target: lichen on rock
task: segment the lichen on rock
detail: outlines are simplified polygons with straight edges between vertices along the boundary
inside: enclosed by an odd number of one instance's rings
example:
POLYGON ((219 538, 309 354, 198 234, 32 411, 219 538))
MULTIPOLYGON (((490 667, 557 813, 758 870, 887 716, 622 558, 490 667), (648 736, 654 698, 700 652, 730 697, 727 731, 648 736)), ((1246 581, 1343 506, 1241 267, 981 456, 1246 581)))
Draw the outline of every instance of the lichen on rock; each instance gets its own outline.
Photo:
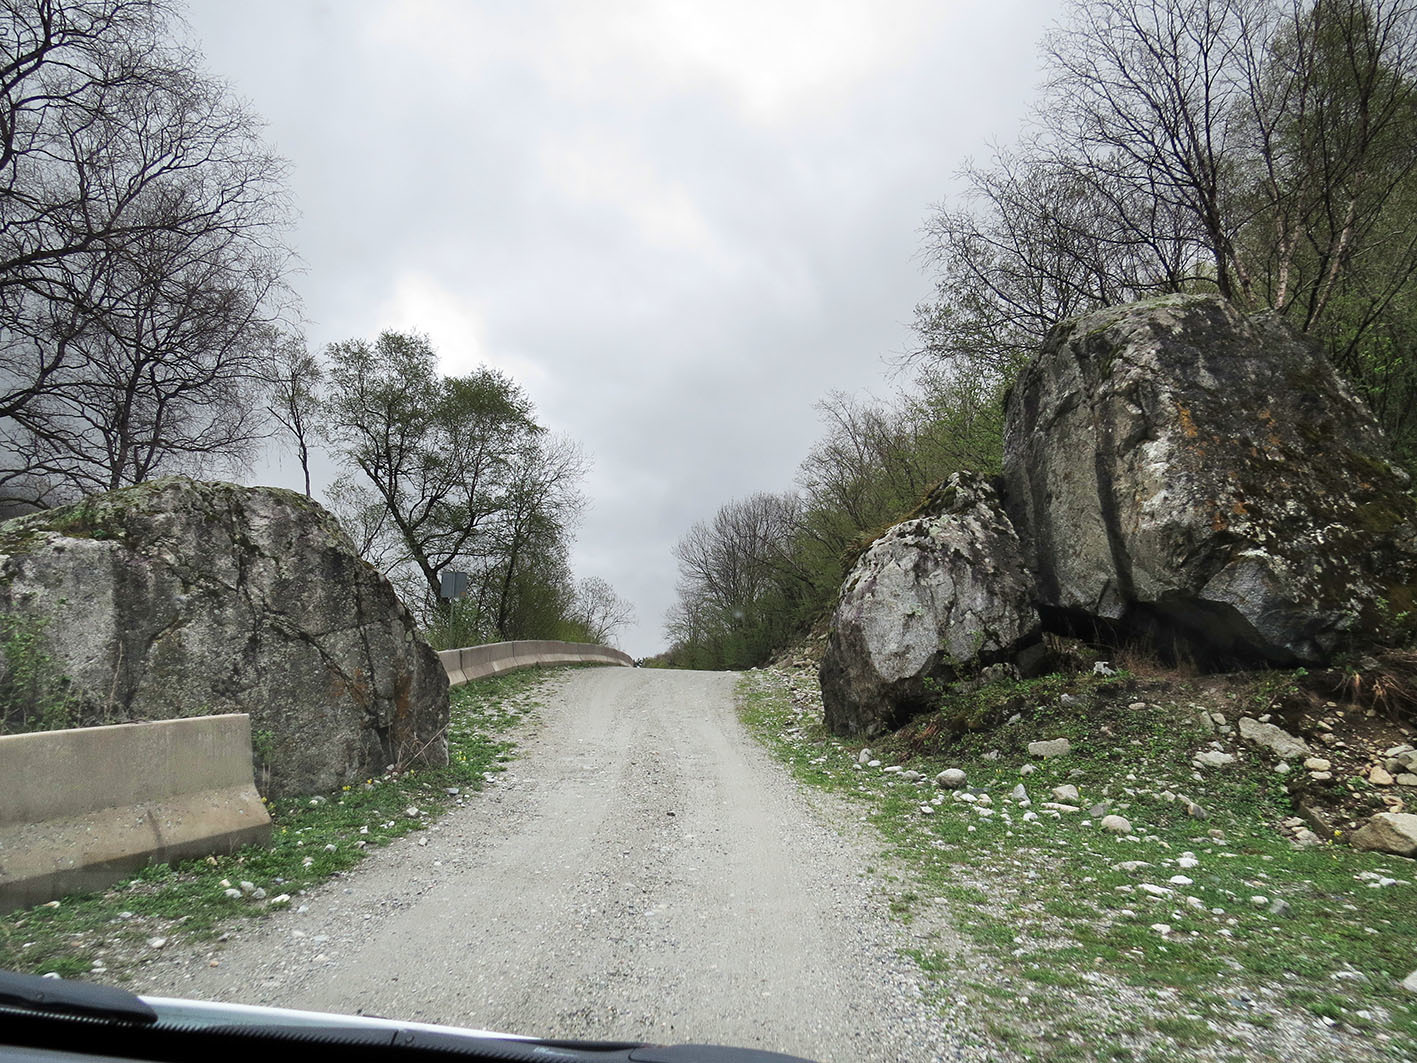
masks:
POLYGON ((1246 316, 1216 296, 1173 296, 1101 310, 1060 324, 1017 380, 1008 400, 1005 436, 1005 501, 1039 581, 1040 599, 1051 620, 1093 619, 1177 637, 1198 654, 1229 662, 1325 662, 1340 648, 1381 643, 1391 632, 1390 617, 1411 608, 1417 581, 1417 511, 1405 473, 1390 461, 1375 420, 1333 372, 1321 352, 1270 313, 1246 316))

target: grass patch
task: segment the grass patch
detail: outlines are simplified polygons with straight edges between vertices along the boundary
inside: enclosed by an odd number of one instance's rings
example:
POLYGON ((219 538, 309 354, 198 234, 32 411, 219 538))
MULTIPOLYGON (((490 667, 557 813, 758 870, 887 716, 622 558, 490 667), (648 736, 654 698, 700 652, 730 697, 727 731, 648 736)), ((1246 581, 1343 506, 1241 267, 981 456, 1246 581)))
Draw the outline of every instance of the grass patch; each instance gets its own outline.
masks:
POLYGON ((117 981, 158 954, 148 941, 163 938, 170 949, 184 940, 209 940, 234 921, 296 904, 306 890, 357 865, 368 851, 428 825, 470 793, 481 789, 488 775, 502 770, 516 752, 505 733, 539 705, 535 693, 549 672, 531 668, 475 681, 451 692, 448 766, 382 775, 328 794, 268 801, 274 830, 270 847, 249 846, 229 855, 147 867, 106 891, 69 896, 57 902, 0 915, 0 969, 117 981), (264 892, 264 898, 241 888, 243 881, 264 892), (227 897, 228 888, 243 893, 239 898, 227 897))
MULTIPOLYGON (((893 885, 889 907, 903 920, 938 900, 981 957, 975 964, 942 964, 937 953, 918 951, 912 956, 947 996, 967 965, 983 1029, 995 1029, 1003 1044, 1027 1058, 1175 1060, 1265 1057, 1277 1031, 1306 1049, 1294 1059, 1417 1059, 1417 999, 1398 985, 1417 961, 1417 864, 1332 844, 1298 849, 1275 826, 1294 810, 1269 758, 1246 754, 1224 768, 1197 770, 1191 757, 1216 737, 1201 720, 1202 692, 1179 684, 1150 684, 1140 695, 1132 678, 1048 678, 979 691, 977 705, 956 694, 944 700, 942 711, 870 743, 878 768, 855 766, 862 742, 846 743, 827 733, 814 712, 794 703, 780 674, 763 669, 745 674, 739 689, 744 723, 804 782, 862 801, 904 881, 893 885), (946 766, 965 769, 971 802, 930 784, 946 766), (1074 751, 1052 760, 1028 756, 1029 741, 1068 737, 1074 751), (1076 786, 1079 811, 1048 810, 1054 786, 1076 786), (1135 828, 1130 836, 1113 835, 1098 826, 1104 811, 1125 816, 1135 828), (1125 1025, 1110 1004, 1119 996, 1133 1002, 1125 1025), (917 783, 883 769, 894 765, 921 773, 917 783), (1022 783, 1032 803, 1023 805, 1010 795, 1022 783)), ((1236 716, 1264 711, 1279 679, 1270 678, 1204 709, 1236 716)))

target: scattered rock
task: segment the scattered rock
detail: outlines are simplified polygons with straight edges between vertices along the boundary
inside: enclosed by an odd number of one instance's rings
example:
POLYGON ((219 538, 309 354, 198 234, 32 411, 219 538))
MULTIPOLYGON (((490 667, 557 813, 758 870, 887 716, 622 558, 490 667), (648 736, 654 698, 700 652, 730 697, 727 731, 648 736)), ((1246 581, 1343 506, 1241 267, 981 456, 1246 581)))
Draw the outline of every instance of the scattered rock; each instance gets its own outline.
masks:
POLYGON ((1232 754, 1217 750, 1205 750, 1195 756, 1194 762, 1201 766, 1216 768, 1225 766, 1234 763, 1236 759, 1232 754))
POLYGON ((1381 766, 1373 766, 1368 773, 1368 780, 1372 785, 1381 786, 1391 786, 1394 782, 1394 776, 1381 766))
MULTIPOLYGON (((1240 737, 1253 746, 1267 750, 1284 760, 1296 759, 1309 756, 1311 750, 1306 742, 1271 723, 1262 722, 1250 717, 1241 717, 1238 722, 1240 737)), ((1285 765, 1286 772, 1289 766, 1285 765)))
POLYGON ((966 774, 962 769, 950 768, 939 773, 935 779, 935 784, 941 788, 950 789, 958 789, 966 784, 966 774))
POLYGON ((1351 835, 1351 844, 1359 850, 1385 852, 1401 856, 1417 856, 1417 814, 1383 812, 1373 815, 1365 825, 1351 835))
POLYGON ((1410 992, 1417 993, 1417 970, 1414 970, 1400 983, 1402 987, 1410 992))
POLYGON ((1079 793, 1075 785, 1069 784, 1063 784, 1053 788, 1052 792, 1055 800, 1061 802, 1074 803, 1079 800, 1079 793))
POLYGON ((1113 833, 1124 835, 1132 833, 1132 825, 1127 819, 1120 815, 1112 814, 1103 817, 1100 824, 1102 828, 1113 833))
POLYGON ((1050 740, 1030 742, 1027 747, 1028 752, 1031 756, 1049 758, 1068 754, 1071 750, 1070 741, 1066 738, 1059 738, 1050 740))
POLYGON ((1311 772, 1329 772, 1332 766, 1330 761, 1324 758, 1310 757, 1304 761, 1304 765, 1305 769, 1311 772))

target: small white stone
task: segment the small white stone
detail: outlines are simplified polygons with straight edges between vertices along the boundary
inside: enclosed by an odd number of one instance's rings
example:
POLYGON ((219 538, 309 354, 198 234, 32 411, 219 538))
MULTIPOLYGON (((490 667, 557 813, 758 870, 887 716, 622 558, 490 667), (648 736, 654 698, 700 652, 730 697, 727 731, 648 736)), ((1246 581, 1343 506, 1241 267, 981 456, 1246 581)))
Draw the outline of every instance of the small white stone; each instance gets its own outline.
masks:
POLYGON ((147 943, 151 948, 161 950, 167 943, 167 938, 163 937, 152 937, 147 939, 147 943))
POLYGON ((1168 880, 1171 884, 1176 885, 1184 886, 1193 884, 1194 880, 1184 875, 1177 874, 1173 876, 1168 880))

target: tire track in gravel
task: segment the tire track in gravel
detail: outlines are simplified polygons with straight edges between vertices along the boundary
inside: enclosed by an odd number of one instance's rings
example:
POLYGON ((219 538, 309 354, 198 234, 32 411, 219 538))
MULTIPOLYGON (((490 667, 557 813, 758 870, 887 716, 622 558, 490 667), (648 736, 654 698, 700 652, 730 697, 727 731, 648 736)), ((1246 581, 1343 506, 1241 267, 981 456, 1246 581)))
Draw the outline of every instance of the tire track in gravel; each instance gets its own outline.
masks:
POLYGON ((440 1022, 549 1037, 726 1043, 768 1048, 824 1061, 989 1058, 959 1046, 923 996, 921 975, 897 950, 909 943, 862 871, 877 855, 856 832, 840 833, 846 815, 823 815, 783 770, 745 733, 734 710, 732 674, 603 668, 562 673, 549 681, 533 735, 517 735, 523 754, 497 782, 426 832, 427 846, 409 836, 370 856, 358 869, 300 898, 308 910, 279 912, 234 934, 214 969, 200 956, 166 959, 137 991, 440 1022))

